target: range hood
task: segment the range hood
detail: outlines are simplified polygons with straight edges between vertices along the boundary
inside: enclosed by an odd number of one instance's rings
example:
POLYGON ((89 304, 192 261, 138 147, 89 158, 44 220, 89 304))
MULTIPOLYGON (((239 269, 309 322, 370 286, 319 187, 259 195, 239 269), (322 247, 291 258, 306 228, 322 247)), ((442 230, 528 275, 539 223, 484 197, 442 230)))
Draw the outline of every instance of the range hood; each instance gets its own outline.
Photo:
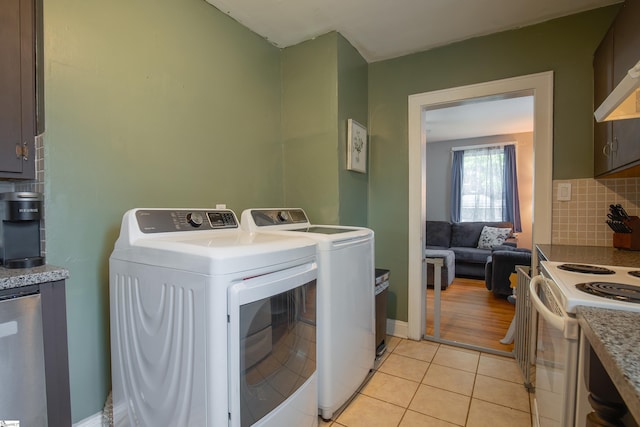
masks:
POLYGON ((618 120, 634 118, 640 118, 640 60, 634 67, 630 69, 623 79, 596 110, 594 114, 596 121, 600 122, 605 121, 618 120))

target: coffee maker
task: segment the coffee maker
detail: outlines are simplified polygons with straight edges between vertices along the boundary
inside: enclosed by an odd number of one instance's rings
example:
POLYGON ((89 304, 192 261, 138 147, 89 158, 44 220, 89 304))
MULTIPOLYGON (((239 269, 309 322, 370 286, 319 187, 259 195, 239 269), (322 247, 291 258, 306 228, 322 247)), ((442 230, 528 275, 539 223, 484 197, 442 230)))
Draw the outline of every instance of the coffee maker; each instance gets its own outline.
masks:
POLYGON ((42 193, 26 192, 9 192, 0 194, 0 265, 6 268, 28 268, 43 265, 45 260, 41 253, 41 247, 40 224, 43 212, 43 197, 42 193))

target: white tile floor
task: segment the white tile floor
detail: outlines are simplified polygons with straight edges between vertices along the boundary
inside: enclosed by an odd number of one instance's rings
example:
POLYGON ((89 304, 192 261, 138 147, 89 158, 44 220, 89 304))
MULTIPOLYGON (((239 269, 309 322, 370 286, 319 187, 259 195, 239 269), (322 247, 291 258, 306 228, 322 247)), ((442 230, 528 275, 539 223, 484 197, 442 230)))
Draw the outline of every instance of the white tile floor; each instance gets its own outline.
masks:
POLYGON ((517 364, 513 359, 426 341, 412 341, 389 336, 387 352, 376 365, 376 371, 351 402, 333 421, 318 420, 321 427, 375 427, 452 426, 531 427, 530 397, 523 385, 517 364))

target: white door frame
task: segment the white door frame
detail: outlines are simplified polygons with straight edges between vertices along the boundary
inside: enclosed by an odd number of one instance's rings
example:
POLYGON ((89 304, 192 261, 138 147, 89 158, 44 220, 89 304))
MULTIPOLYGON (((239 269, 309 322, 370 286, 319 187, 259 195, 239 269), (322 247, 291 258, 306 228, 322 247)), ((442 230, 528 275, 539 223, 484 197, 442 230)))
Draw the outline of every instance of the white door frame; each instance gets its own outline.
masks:
MULTIPOLYGON (((553 144, 553 71, 541 73, 412 95, 408 96, 409 168, 408 255, 408 339, 421 340, 426 332, 426 270, 424 260, 426 208, 426 133, 421 126, 424 107, 446 104, 467 99, 525 91, 532 91, 534 96, 533 167, 534 172, 533 195, 533 245, 551 243, 552 203, 553 144)), ((533 250, 533 266, 537 262, 533 250)))

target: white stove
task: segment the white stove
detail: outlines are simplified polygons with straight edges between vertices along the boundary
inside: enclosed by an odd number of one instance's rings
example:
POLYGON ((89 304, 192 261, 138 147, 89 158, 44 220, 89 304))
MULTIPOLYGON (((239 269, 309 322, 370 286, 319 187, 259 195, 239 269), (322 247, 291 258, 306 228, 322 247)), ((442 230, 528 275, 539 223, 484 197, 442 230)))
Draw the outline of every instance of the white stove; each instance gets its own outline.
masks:
POLYGON ((584 427, 587 414, 592 411, 588 398, 589 388, 598 387, 602 382, 590 371, 590 384, 586 384, 584 372, 587 368, 589 345, 582 333, 576 316, 577 306, 583 306, 640 312, 640 278, 629 273, 636 272, 640 276, 640 268, 560 262, 541 261, 541 276, 534 276, 530 283, 530 301, 537 314, 535 362, 535 391, 533 417, 535 426, 574 427, 584 427))
POLYGON ((640 312, 640 271, 640 267, 628 267, 570 263, 563 262, 541 261, 543 275, 553 280, 559 291, 557 296, 565 311, 570 314, 575 314, 578 305, 640 312), (638 277, 629 273, 638 273, 638 277))

